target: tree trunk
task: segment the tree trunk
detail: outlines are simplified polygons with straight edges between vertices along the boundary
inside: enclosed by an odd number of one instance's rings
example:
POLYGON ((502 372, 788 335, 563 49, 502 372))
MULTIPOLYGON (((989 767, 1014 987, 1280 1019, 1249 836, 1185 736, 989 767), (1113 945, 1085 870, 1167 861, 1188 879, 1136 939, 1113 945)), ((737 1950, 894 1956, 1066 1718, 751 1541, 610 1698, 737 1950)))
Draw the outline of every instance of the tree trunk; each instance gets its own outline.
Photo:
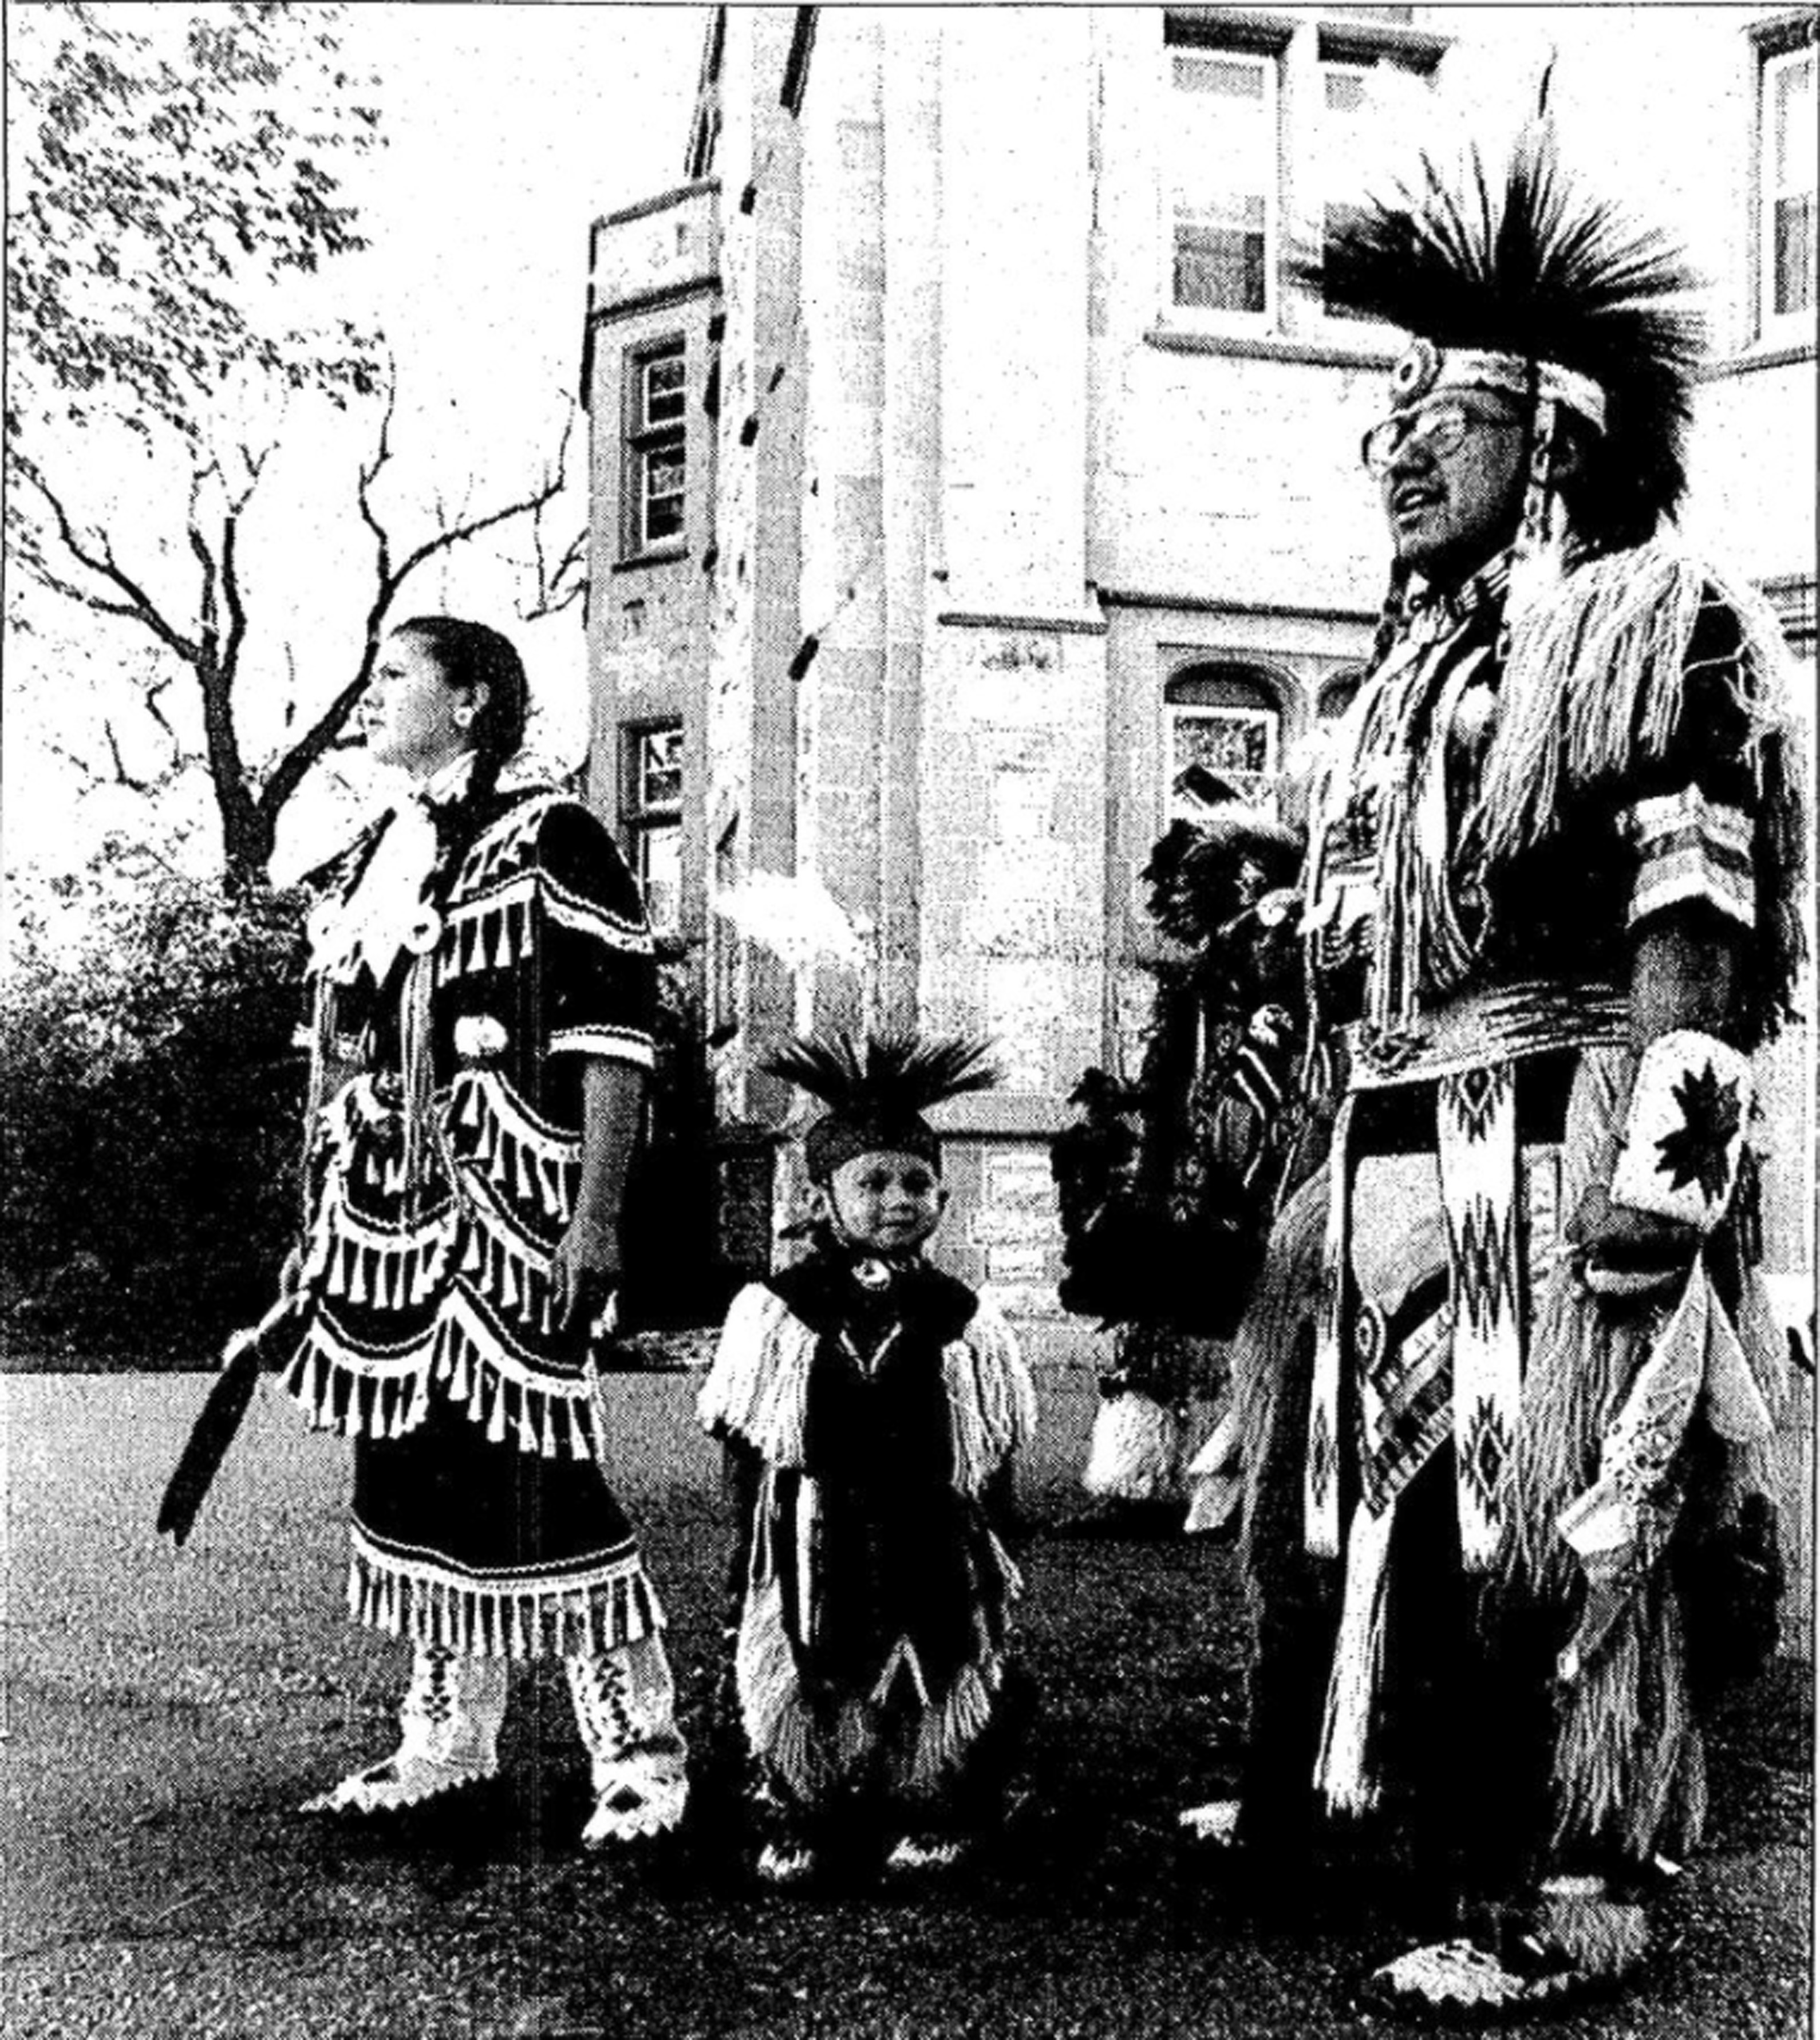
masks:
POLYGON ((272 820, 251 801, 239 802, 223 799, 219 787, 216 797, 221 810, 225 883, 230 896, 243 901, 270 889, 269 863, 274 849, 275 829, 272 820))

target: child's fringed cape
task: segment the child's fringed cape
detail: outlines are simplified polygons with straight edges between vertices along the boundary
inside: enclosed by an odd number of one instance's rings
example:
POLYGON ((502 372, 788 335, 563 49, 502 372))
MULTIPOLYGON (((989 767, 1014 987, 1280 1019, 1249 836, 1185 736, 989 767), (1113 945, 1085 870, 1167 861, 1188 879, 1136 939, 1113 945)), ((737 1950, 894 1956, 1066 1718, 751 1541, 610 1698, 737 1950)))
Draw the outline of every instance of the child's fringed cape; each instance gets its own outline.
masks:
POLYGON ((969 1604, 963 1618, 968 1641, 961 1661, 940 1672, 920 1653, 909 1628, 900 1635, 868 1684, 831 1693, 805 1680, 801 1641, 819 1619, 809 1584, 822 1528, 817 1482, 805 1473, 812 1372, 821 1338, 771 1286, 751 1285, 736 1297, 697 1410, 710 1433, 743 1441, 764 1460, 734 1665, 744 1727, 752 1748, 799 1802, 820 1805, 861 1776, 876 1775, 894 1795, 926 1799, 940 1793, 989 1725, 1004 1673, 1005 1616, 1022 1581, 980 1503, 988 1484, 1034 1433, 1037 1409, 1031 1379, 1008 1326, 990 1306, 978 1304, 959 1333, 939 1348, 954 1491, 961 1500, 969 1604))
POLYGON ((1725 612, 1736 622, 1737 648, 1729 684, 1746 725, 1757 798, 1753 861, 1757 886, 1757 935, 1741 965, 1746 1022, 1753 1037, 1768 1034, 1792 1013, 1790 1000, 1804 950, 1802 918, 1807 824, 1795 762, 1789 751, 1784 643, 1772 611, 1750 586, 1659 540, 1592 560, 1571 573, 1552 598, 1521 617, 1513 633, 1474 835, 1487 867, 1498 869, 1552 836, 1574 797, 1616 786, 1666 755, 1681 725, 1695 634, 1704 618, 1725 612))
MULTIPOLYGON (((699 1421, 710 1433, 741 1438, 773 1467, 802 1467, 810 1370, 818 1337, 769 1285, 754 1283, 740 1292, 730 1309, 715 1358, 697 1402, 699 1421)), ((1031 1377, 1009 1327, 998 1311, 982 1301, 961 1337, 944 1345, 942 1360, 957 1491, 977 1497, 995 1471, 1034 1435, 1037 1410, 1031 1377)))

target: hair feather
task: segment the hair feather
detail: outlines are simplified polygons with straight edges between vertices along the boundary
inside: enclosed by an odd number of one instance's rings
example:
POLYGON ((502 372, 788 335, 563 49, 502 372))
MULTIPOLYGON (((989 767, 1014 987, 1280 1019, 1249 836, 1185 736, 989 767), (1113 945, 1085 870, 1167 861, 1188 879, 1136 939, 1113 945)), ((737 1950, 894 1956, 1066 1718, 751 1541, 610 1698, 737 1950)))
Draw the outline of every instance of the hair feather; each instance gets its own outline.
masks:
POLYGON ((1700 284, 1682 252, 1662 233, 1639 226, 1615 206, 1580 191, 1561 169, 1552 122, 1538 118, 1521 135, 1501 180, 1474 149, 1462 179, 1450 178, 1426 152, 1414 175, 1388 194, 1344 209, 1319 259, 1304 253, 1296 263, 1303 282, 1335 309, 1393 324, 1445 348, 1485 350, 1552 361, 1597 382, 1607 398, 1607 422, 1592 466, 1582 516, 1583 536, 1601 546, 1639 542, 1675 509, 1685 492, 1692 379, 1704 347, 1704 324, 1692 299, 1700 284))
POLYGON ((803 1090, 843 1115, 881 1119, 917 1117, 950 1097, 991 1087, 999 1081, 999 1073, 990 1060, 990 1045, 985 1041, 900 1033, 855 1037, 838 1030, 830 1034, 794 1037, 764 1059, 760 1068, 803 1090))

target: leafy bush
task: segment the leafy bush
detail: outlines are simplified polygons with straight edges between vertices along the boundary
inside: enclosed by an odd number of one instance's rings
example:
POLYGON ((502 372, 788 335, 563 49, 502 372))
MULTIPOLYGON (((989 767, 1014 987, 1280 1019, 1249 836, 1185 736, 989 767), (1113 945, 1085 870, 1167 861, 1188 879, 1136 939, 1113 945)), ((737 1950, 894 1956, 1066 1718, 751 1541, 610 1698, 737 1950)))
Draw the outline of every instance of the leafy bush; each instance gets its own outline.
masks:
POLYGON ((114 848, 83 877, 54 881, 44 899, 19 906, 8 975, 0 990, 0 1119, 6 1151, 0 1195, 0 1259, 6 1271, 6 1325, 15 1342, 37 1349, 63 1345, 181 1365, 204 1359, 224 1328, 261 1309, 295 1227, 302 1060, 291 1046, 300 1007, 295 976, 299 902, 286 895, 231 901, 216 885, 188 879, 114 848))

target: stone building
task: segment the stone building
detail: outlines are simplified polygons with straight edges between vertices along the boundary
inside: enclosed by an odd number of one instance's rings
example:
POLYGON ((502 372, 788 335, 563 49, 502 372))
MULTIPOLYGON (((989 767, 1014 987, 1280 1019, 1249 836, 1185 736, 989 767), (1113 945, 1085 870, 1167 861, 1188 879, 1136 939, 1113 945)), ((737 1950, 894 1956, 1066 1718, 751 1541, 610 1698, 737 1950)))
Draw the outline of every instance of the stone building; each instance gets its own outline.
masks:
MULTIPOLYGON (((996 1037, 1007 1084, 950 1108, 952 1263, 1026 1319, 1053 1316, 1057 1242, 1045 1148, 1084 1066, 1133 1067, 1154 947, 1135 876, 1197 760, 1262 798, 1309 729, 1344 699, 1369 645, 1388 561, 1375 497, 1356 458, 1395 337, 1327 314, 1288 282, 1287 252, 1411 133, 1510 131, 1533 105, 1543 72, 1576 167, 1687 237, 1715 284, 1715 363, 1703 387, 1690 528, 1769 590, 1811 680, 1814 608, 1814 17, 1728 6, 1636 11, 1346 6, 1328 9, 722 9, 712 17, 681 185, 596 226, 588 285, 586 389, 593 422, 593 789, 699 977, 722 1116, 775 1124, 784 1105, 751 1065, 780 1034, 812 1020, 904 1020, 996 1037), (716 909, 757 873, 813 874, 857 931, 856 957, 788 962, 716 909)), ((1792 1045, 1765 1075, 1781 1123, 1811 1125, 1804 1045, 1792 1045)), ((1785 1269, 1809 1265, 1801 1185, 1772 1198, 1772 1249, 1785 1269)))

